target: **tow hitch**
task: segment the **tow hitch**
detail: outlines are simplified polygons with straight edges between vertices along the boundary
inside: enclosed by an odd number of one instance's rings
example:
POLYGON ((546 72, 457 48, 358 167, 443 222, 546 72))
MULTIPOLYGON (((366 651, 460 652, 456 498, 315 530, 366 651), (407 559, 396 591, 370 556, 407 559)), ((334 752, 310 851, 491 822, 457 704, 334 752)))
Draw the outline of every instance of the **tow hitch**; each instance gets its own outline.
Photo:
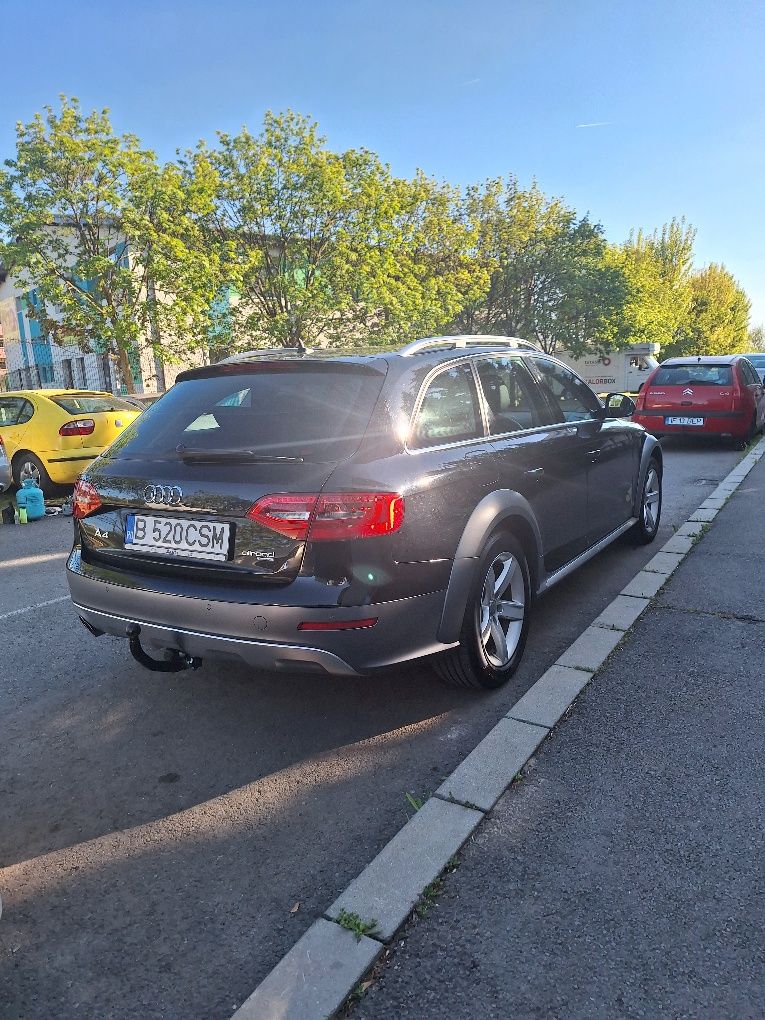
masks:
POLYGON ((141 627, 135 623, 130 623, 126 629, 126 635, 129 640, 130 653, 137 662, 150 671, 165 672, 178 672, 190 669, 198 669, 202 663, 202 659, 185 654, 175 649, 171 649, 171 658, 159 660, 152 657, 144 650, 140 642, 141 627))

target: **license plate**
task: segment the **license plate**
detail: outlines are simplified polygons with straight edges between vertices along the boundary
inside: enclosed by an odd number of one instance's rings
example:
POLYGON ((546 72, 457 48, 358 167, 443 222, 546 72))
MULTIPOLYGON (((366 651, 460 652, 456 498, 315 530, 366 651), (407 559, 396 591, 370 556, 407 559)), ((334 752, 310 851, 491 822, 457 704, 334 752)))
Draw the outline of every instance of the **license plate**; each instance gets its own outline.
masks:
POLYGON ((704 417, 692 417, 676 416, 674 417, 665 417, 665 425, 690 426, 704 426, 704 417))
POLYGON ((231 527, 229 523, 163 517, 141 514, 128 514, 126 522, 124 548, 168 556, 223 561, 229 558, 231 527))

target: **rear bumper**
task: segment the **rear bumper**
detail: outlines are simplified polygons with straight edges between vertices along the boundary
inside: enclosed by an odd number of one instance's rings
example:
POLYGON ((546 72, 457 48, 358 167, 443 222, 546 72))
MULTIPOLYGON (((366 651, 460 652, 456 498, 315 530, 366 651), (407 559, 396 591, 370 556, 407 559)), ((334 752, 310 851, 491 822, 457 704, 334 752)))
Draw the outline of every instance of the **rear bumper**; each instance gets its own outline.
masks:
POLYGON ((682 411, 651 414, 633 414, 632 420, 640 424, 651 434, 674 435, 722 435, 740 437, 747 435, 750 425, 750 420, 743 412, 726 414, 705 412, 703 410, 683 409, 682 411), (700 417, 704 419, 703 426, 671 425, 665 424, 665 418, 675 416, 700 417))
POLYGON ((39 455, 44 462, 48 475, 55 484, 73 484, 77 478, 89 465, 102 450, 64 451, 58 451, 39 455))
POLYGON ((129 587, 108 581, 80 558, 78 549, 73 550, 67 565, 67 578, 77 615, 98 631, 124 637, 129 623, 140 624, 142 642, 156 649, 173 648, 202 659, 237 660, 257 669, 295 672, 299 671, 354 676, 454 647, 436 640, 445 592, 436 592, 389 602, 353 607, 301 607, 256 603, 233 603, 129 587), (297 629, 301 622, 349 621, 376 617, 376 626, 367 629, 311 632, 297 629))

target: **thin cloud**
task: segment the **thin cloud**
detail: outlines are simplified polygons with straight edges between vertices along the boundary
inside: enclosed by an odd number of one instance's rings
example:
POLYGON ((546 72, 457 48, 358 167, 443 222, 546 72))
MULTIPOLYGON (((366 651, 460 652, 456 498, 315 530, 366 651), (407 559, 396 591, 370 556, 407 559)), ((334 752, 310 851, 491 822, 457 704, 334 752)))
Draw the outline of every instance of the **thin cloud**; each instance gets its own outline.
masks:
POLYGON ((587 123, 581 123, 576 125, 576 129, 585 129, 596 128, 605 126, 609 126, 612 122, 589 122, 587 123))
POLYGON ((480 77, 476 77, 462 82, 461 87, 469 86, 476 84, 480 82, 480 77))

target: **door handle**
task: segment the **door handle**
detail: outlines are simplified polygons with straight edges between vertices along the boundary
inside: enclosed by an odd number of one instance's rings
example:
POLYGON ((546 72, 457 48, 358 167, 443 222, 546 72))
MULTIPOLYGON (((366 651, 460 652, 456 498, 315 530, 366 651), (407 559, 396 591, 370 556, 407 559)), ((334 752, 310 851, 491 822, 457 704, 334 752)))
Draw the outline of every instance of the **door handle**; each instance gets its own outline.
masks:
POLYGON ((596 463, 599 459, 601 455, 601 449, 595 449, 593 450, 587 451, 587 455, 590 459, 592 463, 596 463))
POLYGON ((541 480, 544 474, 544 467, 538 467, 533 469, 529 469, 524 472, 525 476, 531 478, 538 480, 541 480))

